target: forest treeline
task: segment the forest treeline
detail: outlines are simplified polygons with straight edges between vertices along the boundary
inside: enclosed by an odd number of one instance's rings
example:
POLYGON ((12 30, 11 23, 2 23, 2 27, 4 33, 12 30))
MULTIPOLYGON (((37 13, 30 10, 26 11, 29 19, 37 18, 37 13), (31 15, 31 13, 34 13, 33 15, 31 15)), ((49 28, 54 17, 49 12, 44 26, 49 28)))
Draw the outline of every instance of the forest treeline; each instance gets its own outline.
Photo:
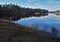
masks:
POLYGON ((48 11, 49 10, 42 9, 38 9, 28 8, 22 7, 18 5, 12 4, 3 4, 5 5, 0 5, 0 19, 9 19, 10 17, 14 20, 18 20, 18 19, 27 17, 38 16, 42 16, 43 14, 43 16, 47 15, 48 11))

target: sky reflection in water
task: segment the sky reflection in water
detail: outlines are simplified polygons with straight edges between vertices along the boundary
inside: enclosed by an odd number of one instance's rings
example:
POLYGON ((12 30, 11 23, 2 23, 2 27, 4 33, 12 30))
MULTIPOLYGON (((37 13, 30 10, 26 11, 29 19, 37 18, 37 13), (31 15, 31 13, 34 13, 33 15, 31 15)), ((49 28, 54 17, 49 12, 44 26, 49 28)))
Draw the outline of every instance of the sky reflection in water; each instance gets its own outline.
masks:
MULTIPOLYGON (((16 21, 16 23, 23 25, 34 27, 38 29, 39 30, 43 29, 47 31, 47 32, 51 32, 51 28, 54 27, 59 31, 60 29, 60 15, 50 14, 48 16, 44 16, 36 17, 32 16, 34 17, 24 18, 21 19, 17 21, 19 22, 16 21)), ((60 32, 59 33, 60 35, 60 32)))

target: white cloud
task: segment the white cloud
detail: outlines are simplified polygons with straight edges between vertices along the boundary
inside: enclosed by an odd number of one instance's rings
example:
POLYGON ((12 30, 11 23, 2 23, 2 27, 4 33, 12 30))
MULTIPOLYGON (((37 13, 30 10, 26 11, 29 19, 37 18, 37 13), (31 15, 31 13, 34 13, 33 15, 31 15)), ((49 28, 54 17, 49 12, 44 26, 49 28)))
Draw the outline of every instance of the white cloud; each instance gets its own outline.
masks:
POLYGON ((37 0, 27 0, 29 3, 26 4, 30 4, 26 6, 32 8, 39 8, 51 10, 60 10, 60 1, 56 2, 53 0, 47 0, 46 4, 42 4, 36 2, 37 0), (36 3, 34 3, 35 1, 36 3))
MULTIPOLYGON (((19 0, 21 2, 18 2, 18 0, 16 1, 14 0, 15 1, 10 1, 10 3, 15 3, 21 6, 26 7, 35 8, 39 8, 51 10, 60 10, 60 1, 48 0, 45 1, 47 2, 43 2, 41 3, 42 0, 19 0), (22 2, 25 1, 26 1, 26 3, 22 2)), ((4 3, 2 4, 6 3, 4 2, 1 3, 0 1, 0 4, 4 3)), ((9 3, 8 1, 7 3, 9 3)), ((6 1, 7 1, 8 0, 6 0, 6 1)))

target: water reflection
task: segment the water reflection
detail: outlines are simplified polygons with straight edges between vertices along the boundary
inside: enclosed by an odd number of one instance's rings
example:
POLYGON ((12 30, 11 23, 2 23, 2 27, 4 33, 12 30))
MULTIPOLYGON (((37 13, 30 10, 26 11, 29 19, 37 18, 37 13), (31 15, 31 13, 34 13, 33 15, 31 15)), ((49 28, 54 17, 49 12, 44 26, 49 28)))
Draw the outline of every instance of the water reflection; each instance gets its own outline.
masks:
POLYGON ((47 32, 51 32, 51 28, 54 27, 59 31, 59 34, 60 32, 59 29, 60 31, 60 15, 56 16, 58 15, 52 14, 47 15, 49 16, 45 16, 35 17, 23 18, 19 20, 18 19, 18 23, 16 20, 15 24, 16 23, 23 25, 34 27, 41 30, 41 29, 45 29, 47 32))

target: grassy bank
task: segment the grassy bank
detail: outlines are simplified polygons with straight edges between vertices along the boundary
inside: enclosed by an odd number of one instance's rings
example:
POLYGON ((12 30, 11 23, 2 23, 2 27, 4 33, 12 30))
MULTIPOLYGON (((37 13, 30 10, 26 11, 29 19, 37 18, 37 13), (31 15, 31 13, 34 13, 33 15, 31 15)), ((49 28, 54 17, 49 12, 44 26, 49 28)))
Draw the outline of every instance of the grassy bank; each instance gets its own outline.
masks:
POLYGON ((44 36, 43 32, 42 32, 39 33, 34 31, 36 30, 31 28, 33 27, 24 26, 13 23, 10 22, 6 20, 0 20, 0 42, 60 42, 60 39, 50 37, 46 36, 44 36))

